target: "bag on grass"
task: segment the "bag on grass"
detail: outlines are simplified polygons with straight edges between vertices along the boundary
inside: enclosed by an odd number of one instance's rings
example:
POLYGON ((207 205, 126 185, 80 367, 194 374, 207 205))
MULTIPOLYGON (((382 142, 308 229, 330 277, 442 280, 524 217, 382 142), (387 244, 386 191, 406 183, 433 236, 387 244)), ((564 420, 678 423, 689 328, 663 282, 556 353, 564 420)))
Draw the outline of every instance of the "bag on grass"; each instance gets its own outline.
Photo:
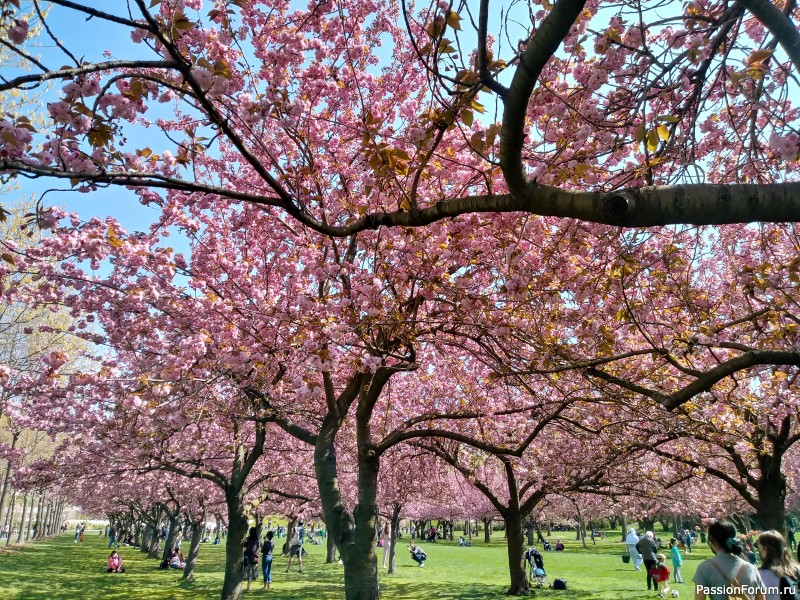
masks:
POLYGON ((566 590, 567 588, 567 581, 564 579, 560 578, 553 580, 553 589, 556 590, 566 590))

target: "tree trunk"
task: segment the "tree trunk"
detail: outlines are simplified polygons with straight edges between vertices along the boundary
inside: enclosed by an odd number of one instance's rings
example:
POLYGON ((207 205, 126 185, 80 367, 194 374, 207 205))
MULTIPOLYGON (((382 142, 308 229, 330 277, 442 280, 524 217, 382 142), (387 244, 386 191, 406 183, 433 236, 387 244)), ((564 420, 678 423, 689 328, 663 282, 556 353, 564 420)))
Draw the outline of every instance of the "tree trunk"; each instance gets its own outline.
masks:
POLYGON ((255 526, 257 530, 257 537, 261 540, 263 536, 263 518, 257 511, 252 515, 254 516, 255 526))
POLYGON ((639 519, 640 526, 646 531, 652 531, 655 535, 655 521, 651 519, 639 519))
POLYGON ((334 442, 340 423, 334 416, 328 415, 324 420, 316 441, 314 456, 315 473, 324 515, 328 515, 326 522, 339 550, 344 567, 345 600, 378 600, 378 571, 375 550, 377 514, 377 482, 379 459, 368 442, 368 414, 366 420, 359 419, 357 432, 358 448, 358 497, 356 505, 351 515, 344 506, 339 485, 334 442))
POLYGON ((535 527, 537 535, 538 541, 542 544, 544 544, 546 540, 545 539, 542 533, 541 528, 538 522, 535 522, 535 527))
POLYGON ((757 503, 754 507, 756 512, 755 517, 761 530, 776 530, 786 535, 785 501, 786 493, 786 483, 785 476, 779 472, 774 472, 762 469, 762 478, 757 491, 757 503))
POLYGON ((7 527, 8 535, 6 541, 6 546, 10 546, 12 537, 13 519, 15 511, 16 497, 16 488, 12 493, 11 499, 8 512, 8 522, 7 527))
POLYGON ((165 546, 162 553, 162 562, 169 559, 171 551, 176 544, 176 541, 179 536, 179 508, 176 508, 174 513, 167 511, 169 517, 168 528, 168 533, 165 542, 165 546))
POLYGON ((27 527, 25 537, 25 541, 31 540, 32 536, 33 517, 34 505, 34 496, 35 492, 32 492, 30 506, 28 510, 27 527))
POLYGON ((396 556, 396 548, 400 525, 400 515, 401 505, 398 503, 394 503, 390 524, 390 532, 389 539, 384 542, 390 544, 388 549, 389 557, 388 574, 394 574, 396 570, 395 560, 396 556))
POLYGON ((23 494, 23 505, 21 515, 21 520, 18 534, 16 542, 18 544, 22 543, 23 538, 23 534, 25 530, 25 520, 26 512, 28 504, 28 494, 23 494))
POLYGON ((484 543, 490 543, 491 539, 491 530, 490 528, 492 519, 488 519, 484 518, 482 520, 484 527, 484 543))
POLYGON ((621 540, 623 543, 626 541, 627 535, 627 520, 625 516, 621 517, 621 527, 622 535, 621 540))
POLYGON ((282 547, 282 555, 288 555, 290 542, 293 536, 296 525, 298 520, 297 516, 292 516, 287 523, 286 532, 286 536, 285 541, 282 547))
POLYGON ((331 534, 329 529, 326 523, 326 532, 327 530, 326 539, 326 564, 332 564, 337 562, 337 548, 333 537, 331 534))
POLYGON ((509 571, 511 582, 507 594, 516 596, 527 595, 530 593, 530 585, 527 577, 524 554, 524 538, 522 520, 521 516, 518 512, 512 511, 504 515, 506 527, 507 548, 509 571))
POLYGON ((344 566, 346 600, 378 600, 379 595, 377 557, 375 552, 376 542, 376 529, 378 509, 377 502, 377 488, 379 465, 379 458, 362 446, 359 449, 358 502, 353 511, 353 531, 350 544, 340 549, 344 566))
POLYGON ((159 532, 158 523, 152 530, 151 540, 149 549, 148 554, 148 558, 152 558, 154 559, 158 558, 159 550, 159 532))
POLYGON ((226 503, 228 511, 228 532, 226 540, 226 555, 225 572, 221 600, 239 600, 242 592, 243 570, 243 553, 244 541, 248 533, 248 523, 244 507, 243 499, 240 495, 240 490, 235 493, 231 492, 226 495, 226 503))
POLYGON ((42 490, 38 501, 36 519, 35 525, 34 538, 38 538, 42 537, 43 519, 45 508, 45 499, 46 491, 42 490))
MULTIPOLYGON (((0 488, 0 519, 5 515, 5 504, 8 491, 10 478, 12 471, 12 465, 10 459, 6 463, 6 469, 2 484, 2 488, 0 488)), ((9 456, 13 455, 19 438, 20 433, 16 432, 12 434, 12 443, 11 443, 9 456)), ((9 535, 10 537, 10 530, 9 535)))
POLYGON ((586 537, 585 533, 586 529, 585 522, 579 510, 578 513, 578 538, 582 543, 582 547, 587 550, 586 537))
POLYGON ((55 505, 53 500, 48 500, 46 507, 45 516, 42 529, 43 535, 45 537, 49 537, 51 531, 50 526, 51 521, 53 515, 55 511, 55 505))
POLYGON ((205 516, 197 521, 191 523, 191 527, 192 533, 189 551, 186 560, 186 565, 184 569, 183 576, 184 580, 189 580, 193 579, 194 570, 196 565, 201 541, 205 532, 205 516))

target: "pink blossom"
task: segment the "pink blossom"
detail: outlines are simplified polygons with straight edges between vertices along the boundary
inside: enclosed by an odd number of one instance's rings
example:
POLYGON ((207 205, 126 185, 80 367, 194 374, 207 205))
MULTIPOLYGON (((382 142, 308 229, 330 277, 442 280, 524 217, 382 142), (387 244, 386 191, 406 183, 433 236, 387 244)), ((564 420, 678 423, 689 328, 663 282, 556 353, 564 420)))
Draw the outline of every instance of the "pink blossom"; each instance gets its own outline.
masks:
POLYGON ((27 38, 29 30, 28 22, 25 20, 15 19, 14 24, 8 31, 8 37, 10 41, 16 44, 22 44, 27 38))
POLYGON ((769 141, 769 145, 776 153, 780 155, 783 160, 789 161, 796 160, 798 153, 798 136, 794 132, 786 136, 782 136, 776 132, 773 132, 770 136, 769 141))

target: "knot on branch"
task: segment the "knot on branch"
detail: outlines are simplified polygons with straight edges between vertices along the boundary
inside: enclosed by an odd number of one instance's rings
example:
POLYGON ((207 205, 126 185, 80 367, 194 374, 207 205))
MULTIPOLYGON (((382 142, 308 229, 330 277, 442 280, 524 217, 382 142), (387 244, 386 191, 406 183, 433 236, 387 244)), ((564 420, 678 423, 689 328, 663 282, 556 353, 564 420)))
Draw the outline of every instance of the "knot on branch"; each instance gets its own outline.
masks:
POLYGON ((630 191, 615 191, 601 197, 600 202, 600 209, 602 213, 610 222, 621 221, 632 213, 636 208, 636 195, 630 191))

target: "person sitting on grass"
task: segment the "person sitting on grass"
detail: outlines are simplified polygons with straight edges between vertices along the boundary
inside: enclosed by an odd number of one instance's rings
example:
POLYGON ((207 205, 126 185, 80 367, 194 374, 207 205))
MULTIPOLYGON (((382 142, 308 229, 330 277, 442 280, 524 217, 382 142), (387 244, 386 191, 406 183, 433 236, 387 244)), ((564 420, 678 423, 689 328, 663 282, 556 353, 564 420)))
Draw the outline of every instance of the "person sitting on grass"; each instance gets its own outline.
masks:
POLYGON ((121 573, 125 572, 125 567, 123 566, 121 557, 116 550, 112 550, 107 562, 107 572, 112 573, 121 573))
POLYGON ((555 546, 555 551, 563 551, 564 549, 564 545, 560 539, 557 539, 555 546))
POLYGON ((184 569, 186 565, 184 557, 180 551, 176 546, 171 552, 171 554, 168 563, 169 568, 178 569, 184 569))

